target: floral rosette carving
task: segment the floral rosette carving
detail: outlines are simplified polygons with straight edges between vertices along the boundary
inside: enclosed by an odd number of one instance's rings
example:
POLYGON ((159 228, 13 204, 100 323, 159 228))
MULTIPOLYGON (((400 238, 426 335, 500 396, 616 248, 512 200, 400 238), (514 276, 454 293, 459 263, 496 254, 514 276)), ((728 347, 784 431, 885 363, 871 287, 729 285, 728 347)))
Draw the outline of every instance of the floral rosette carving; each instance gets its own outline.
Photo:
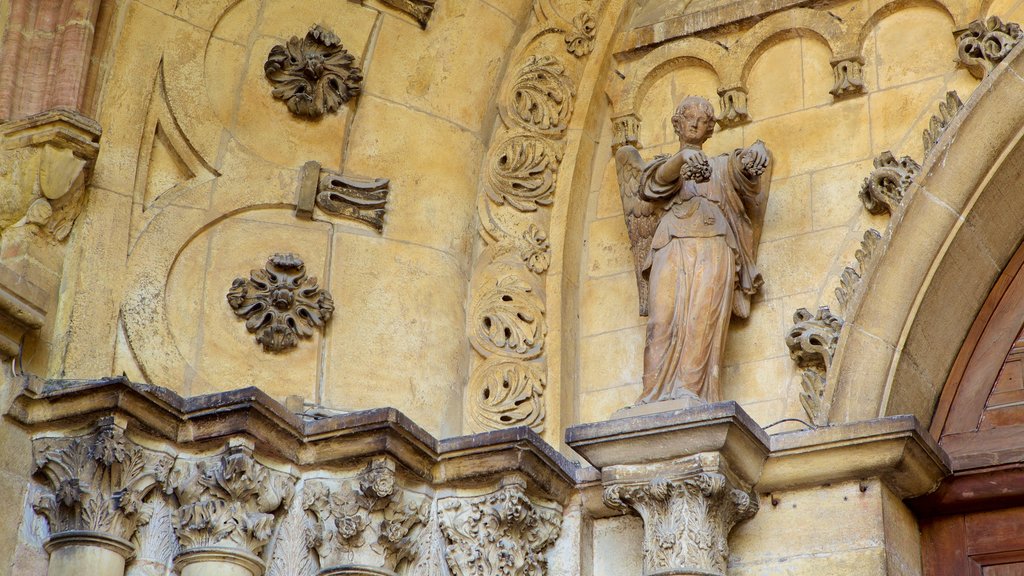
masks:
POLYGON ((473 307, 470 318, 474 324, 470 336, 472 344, 481 354, 488 356, 495 353, 511 355, 526 359, 537 357, 543 349, 547 328, 542 301, 528 284, 514 274, 498 280, 492 289, 482 294, 473 307))
POLYGON ((566 46, 568 51, 577 57, 582 57, 589 54, 593 51, 595 42, 597 24, 592 14, 586 12, 582 12, 573 19, 572 30, 566 33, 565 40, 566 46))
POLYGON ((561 154, 545 141, 534 137, 520 135, 512 137, 500 144, 497 152, 492 157, 488 174, 489 186, 486 190, 490 199, 499 205, 507 204, 522 212, 534 212, 541 206, 551 205, 555 191, 556 179, 561 154))
POLYGON ((329 292, 320 288, 317 279, 306 275, 305 266, 301 259, 293 254, 276 254, 269 259, 265 269, 252 270, 249 279, 236 278, 227 295, 228 302, 236 315, 246 319, 246 327, 249 332, 256 334, 256 341, 262 345, 265 351, 281 352, 296 346, 299 338, 309 338, 316 328, 323 327, 333 314, 334 302, 329 292))
POLYGON ((335 112, 344 104, 361 92, 362 71, 355 63, 355 58, 342 45, 337 35, 317 24, 301 39, 294 36, 284 45, 276 45, 271 49, 264 67, 265 75, 272 85, 274 98, 284 101, 292 114, 317 119, 325 114, 335 112))
POLYGON ((518 426, 527 426, 539 433, 543 432, 546 412, 544 397, 546 383, 542 365, 521 362, 511 359, 502 359, 497 357, 478 366, 471 378, 469 394, 471 405, 468 410, 476 431, 495 430, 518 426))
POLYGON ((542 506, 534 503, 526 494, 526 482, 520 477, 508 477, 496 492, 476 498, 445 498, 439 502, 441 529, 447 543, 446 560, 453 576, 545 576, 547 565, 545 554, 560 534, 562 516, 560 508, 542 506))
POLYGON ((512 85, 505 107, 506 116, 514 124, 531 132, 549 136, 560 137, 565 131, 572 113, 575 90, 572 80, 565 74, 563 65, 552 56, 532 56, 527 59, 512 85))
POLYGON ((542 274, 547 270, 550 264, 550 245, 547 236, 543 230, 535 224, 531 224, 527 230, 522 234, 521 239, 520 257, 529 269, 536 274, 542 274))
POLYGON ((171 456, 143 449, 126 438, 122 429, 114 425, 106 425, 90 436, 71 438, 44 438, 33 441, 35 475, 44 478, 48 489, 41 492, 32 504, 34 511, 48 520, 50 534, 74 531, 97 532, 129 542, 135 535, 139 525, 147 520, 146 498, 157 486, 166 480, 172 463, 171 456))
POLYGON ((412 558, 416 543, 414 537, 419 527, 426 523, 429 513, 429 500, 426 496, 410 493, 396 486, 394 466, 389 460, 381 459, 370 463, 357 478, 333 488, 325 481, 309 482, 305 487, 302 507, 310 521, 307 543, 318 555, 321 568, 354 564, 380 566, 392 570, 403 562, 412 558))
POLYGON ((289 475, 269 469, 253 459, 250 446, 232 446, 221 456, 194 462, 182 461, 176 466, 170 484, 179 503, 174 519, 175 530, 184 552, 194 549, 212 546, 238 548, 258 557, 274 532, 278 514, 285 511, 294 493, 294 479, 289 475))

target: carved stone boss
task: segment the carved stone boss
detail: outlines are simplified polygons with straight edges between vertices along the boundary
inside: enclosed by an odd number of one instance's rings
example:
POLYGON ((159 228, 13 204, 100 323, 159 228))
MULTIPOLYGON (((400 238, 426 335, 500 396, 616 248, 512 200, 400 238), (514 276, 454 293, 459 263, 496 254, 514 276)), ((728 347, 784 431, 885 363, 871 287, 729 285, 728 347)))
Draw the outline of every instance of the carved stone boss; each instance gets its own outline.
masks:
POLYGON ((293 254, 276 254, 269 259, 265 268, 252 270, 248 279, 236 277, 227 295, 228 302, 236 315, 245 319, 248 332, 256 334, 256 341, 268 352, 281 352, 297 346, 298 339, 311 337, 315 328, 322 328, 330 319, 334 310, 333 298, 329 292, 320 288, 317 279, 306 275, 305 265, 299 257, 293 254))
MULTIPOLYGON (((740 487, 708 461, 716 459, 714 455, 706 454, 683 459, 670 469, 661 468, 655 477, 615 481, 607 484, 604 493, 604 503, 614 509, 637 512, 643 520, 644 528, 643 552, 644 576, 725 576, 729 554, 727 538, 730 532, 737 523, 753 516, 759 510, 756 495, 740 487)), ((642 466, 622 467, 643 471, 642 466)))
POLYGON ((317 119, 328 113, 336 112, 340 107, 361 92, 362 71, 355 63, 355 58, 345 49, 337 35, 321 26, 315 24, 302 39, 294 36, 284 45, 274 45, 264 66, 265 75, 272 85, 274 98, 284 101, 292 114, 313 119, 317 119))

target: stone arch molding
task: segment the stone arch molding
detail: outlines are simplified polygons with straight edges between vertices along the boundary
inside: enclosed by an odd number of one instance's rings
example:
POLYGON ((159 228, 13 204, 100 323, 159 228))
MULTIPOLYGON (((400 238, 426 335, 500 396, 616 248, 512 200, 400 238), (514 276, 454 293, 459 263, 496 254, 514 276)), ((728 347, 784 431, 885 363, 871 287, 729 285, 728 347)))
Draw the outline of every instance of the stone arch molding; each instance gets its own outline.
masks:
POLYGON ((897 414, 914 414, 926 427, 931 421, 940 392, 964 340, 996 280, 1024 238, 1024 201, 1020 182, 1024 180, 1024 45, 1020 45, 981 83, 931 151, 916 182, 908 190, 901 208, 894 214, 874 266, 864 280, 861 292, 851 304, 829 377, 835 384, 829 420, 839 422, 897 414))

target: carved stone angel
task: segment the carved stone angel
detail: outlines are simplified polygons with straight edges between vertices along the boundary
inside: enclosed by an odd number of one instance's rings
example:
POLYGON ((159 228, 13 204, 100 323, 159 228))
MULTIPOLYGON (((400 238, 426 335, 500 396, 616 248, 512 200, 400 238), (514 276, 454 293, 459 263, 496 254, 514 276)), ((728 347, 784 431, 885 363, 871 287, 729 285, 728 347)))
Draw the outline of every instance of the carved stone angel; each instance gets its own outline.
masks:
POLYGON ((700 150, 714 130, 714 110, 707 99, 691 96, 681 101, 671 120, 680 142, 680 150, 672 156, 660 156, 645 164, 636 148, 624 145, 616 154, 620 190, 637 273, 641 315, 649 316, 644 357, 643 391, 637 405, 677 399, 687 404, 720 400, 720 374, 724 343, 731 316, 749 317, 751 298, 763 283, 755 261, 770 181, 771 156, 762 141, 710 159, 700 150))

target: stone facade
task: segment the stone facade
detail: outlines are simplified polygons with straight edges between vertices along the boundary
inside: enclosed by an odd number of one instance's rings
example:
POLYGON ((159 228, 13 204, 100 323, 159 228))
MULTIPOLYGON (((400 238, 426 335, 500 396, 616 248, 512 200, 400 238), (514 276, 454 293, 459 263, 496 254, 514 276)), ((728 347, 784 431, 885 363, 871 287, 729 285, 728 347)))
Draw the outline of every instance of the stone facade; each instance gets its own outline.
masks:
POLYGON ((0 528, 1 574, 70 574, 87 561, 102 575, 321 574, 531 576, 827 574, 922 574, 918 521, 902 500, 930 492, 950 471, 950 461, 925 429, 973 319, 1024 235, 1011 187, 1024 108, 1023 3, 1014 0, 693 2, 606 0, 217 0, 9 1, 0 6, 0 357, 3 365, 0 494, 14 505, 0 528), (722 403, 612 418, 640 395, 647 318, 616 176, 615 153, 631 151, 643 162, 679 150, 669 118, 687 94, 711 100, 717 117, 708 157, 763 141, 772 152, 771 193, 756 243, 764 284, 746 319, 730 322, 721 361, 722 403))

